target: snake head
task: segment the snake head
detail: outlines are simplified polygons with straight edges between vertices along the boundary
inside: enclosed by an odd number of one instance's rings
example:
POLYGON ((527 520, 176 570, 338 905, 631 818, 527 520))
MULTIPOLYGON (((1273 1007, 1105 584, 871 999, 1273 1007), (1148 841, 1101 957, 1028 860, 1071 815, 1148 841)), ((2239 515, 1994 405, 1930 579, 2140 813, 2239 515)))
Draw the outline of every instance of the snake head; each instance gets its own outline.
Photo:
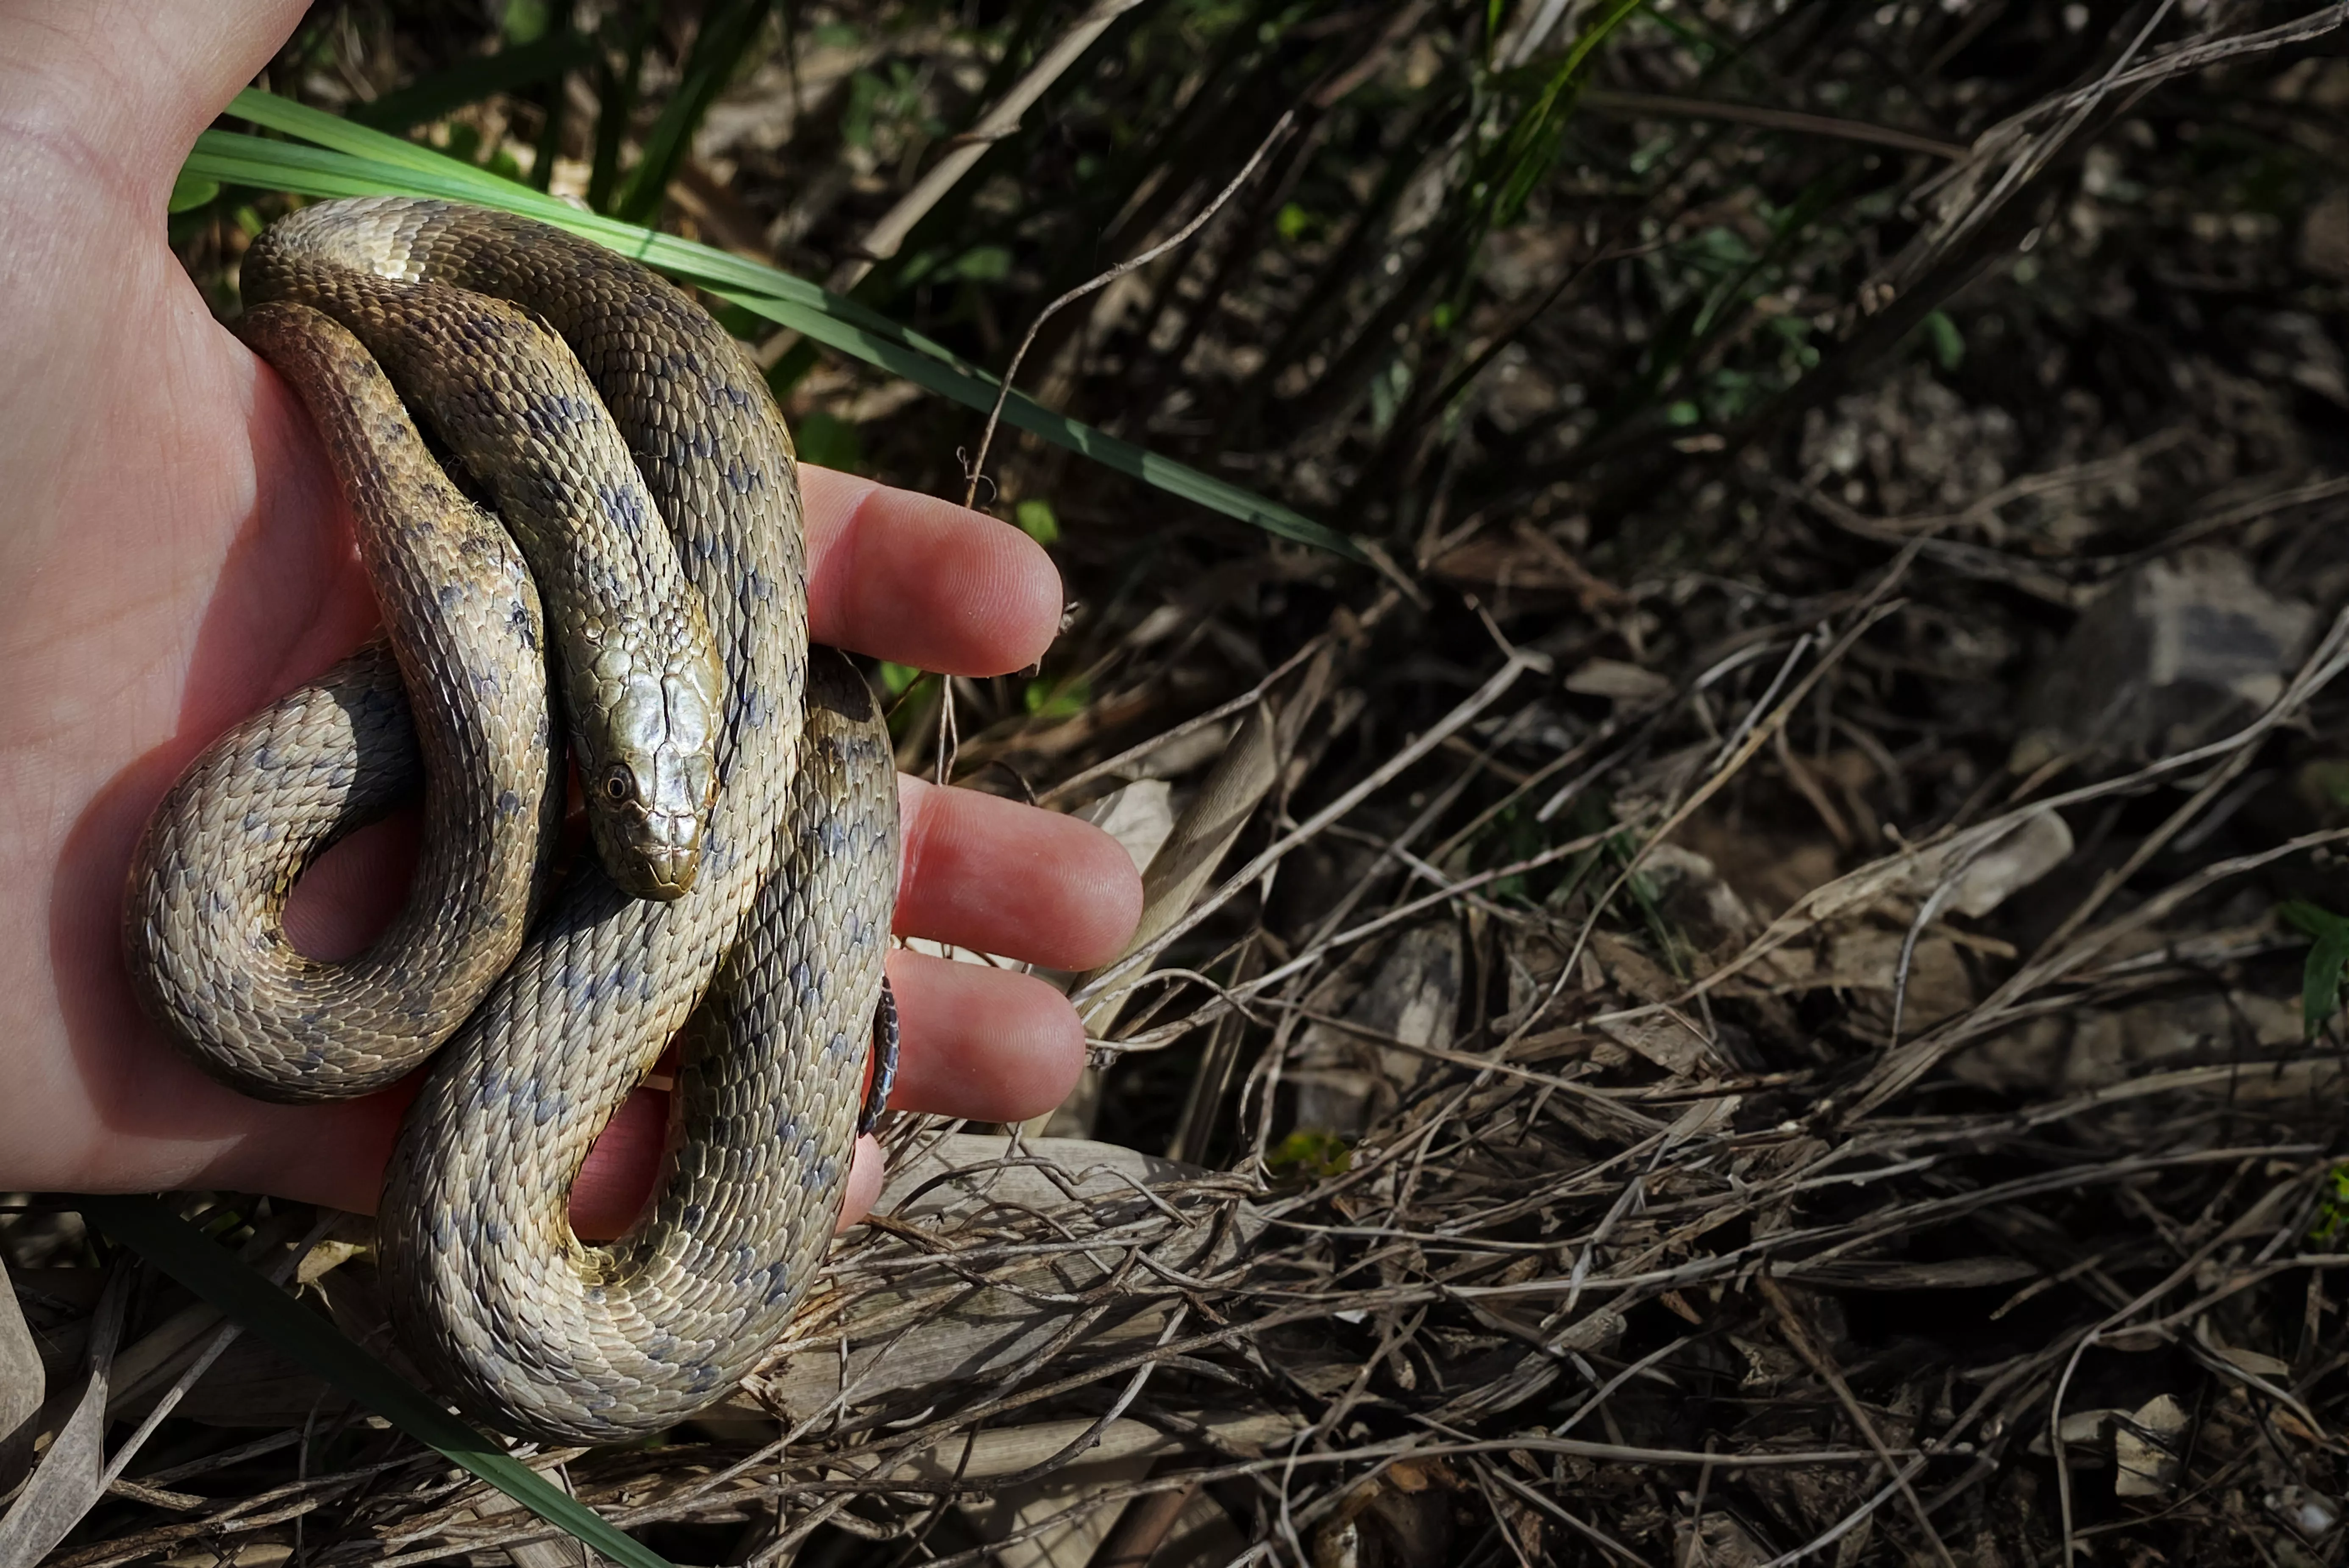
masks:
POLYGON ((665 902, 683 896, 695 883, 718 784, 714 751, 718 720, 719 678, 714 664, 705 672, 689 662, 627 683, 582 737, 580 764, 590 828, 602 863, 617 887, 633 897, 665 902))

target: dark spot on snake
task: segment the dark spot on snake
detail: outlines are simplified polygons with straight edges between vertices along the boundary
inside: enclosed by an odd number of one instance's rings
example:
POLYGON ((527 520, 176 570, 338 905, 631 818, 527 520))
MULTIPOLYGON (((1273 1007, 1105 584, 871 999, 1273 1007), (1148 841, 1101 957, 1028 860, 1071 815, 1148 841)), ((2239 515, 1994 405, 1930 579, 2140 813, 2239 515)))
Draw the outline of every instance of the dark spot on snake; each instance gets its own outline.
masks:
POLYGON ((642 538, 647 521, 647 500, 641 491, 624 484, 607 483, 598 487, 598 500, 605 517, 631 541, 642 538))
POLYGON ((517 791, 508 789, 501 791, 496 801, 496 812, 502 818, 511 818, 519 814, 523 807, 517 791))
POLYGON ((698 1229, 704 1222, 706 1212, 704 1205, 698 1203, 686 1205, 680 1214, 680 1225, 688 1232, 698 1229))
POLYGON ((524 421, 536 434, 555 435, 591 419, 595 411, 585 400, 558 392, 540 395, 526 399, 524 406, 524 421))

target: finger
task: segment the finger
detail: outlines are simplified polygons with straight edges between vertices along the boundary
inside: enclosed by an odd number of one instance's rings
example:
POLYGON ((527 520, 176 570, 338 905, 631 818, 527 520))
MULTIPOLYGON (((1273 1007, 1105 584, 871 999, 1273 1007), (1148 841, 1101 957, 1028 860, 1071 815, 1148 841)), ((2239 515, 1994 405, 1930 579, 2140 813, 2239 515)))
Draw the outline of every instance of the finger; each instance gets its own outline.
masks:
POLYGON ((1055 988, 1030 975, 901 950, 889 954, 888 971, 898 1002, 905 1042, 899 1075, 890 1099, 891 1108, 990 1121, 1019 1120, 1051 1110, 1073 1089, 1084 1063, 1084 1030, 1073 1008, 1055 988))
POLYGON ((1024 668, 1040 659, 1057 631, 1063 596, 1060 575, 1043 549, 1018 529, 949 502, 804 465, 800 469, 810 542, 812 635, 814 641, 929 670, 984 676, 1024 668))
POLYGON ((834 1232, 844 1231, 861 1222, 880 1198, 885 1176, 885 1158, 876 1139, 863 1135, 857 1140, 848 1188, 834 1232))
POLYGON ((896 931, 1050 967, 1083 970, 1118 956, 1138 923, 1143 895, 1141 880, 1127 851, 1106 833, 1085 821, 969 790, 947 789, 900 777, 900 809, 903 846, 896 931))
POLYGON ((76 157, 53 159, 85 188, 130 190, 142 206, 152 206, 159 231, 163 197, 195 136, 267 62, 304 15, 304 0, 282 0, 225 7, 193 0, 36 0, 0 10, 0 99, 28 108, 36 126, 54 108, 70 122, 28 139, 28 145, 59 145, 113 162, 112 178, 91 179, 76 157))
POLYGON ((575 1233, 587 1242, 606 1241, 622 1233, 635 1220, 658 1180, 667 1132, 670 1096, 667 1091, 641 1088, 633 1092, 596 1140, 574 1182, 570 1199, 570 1219, 575 1233))

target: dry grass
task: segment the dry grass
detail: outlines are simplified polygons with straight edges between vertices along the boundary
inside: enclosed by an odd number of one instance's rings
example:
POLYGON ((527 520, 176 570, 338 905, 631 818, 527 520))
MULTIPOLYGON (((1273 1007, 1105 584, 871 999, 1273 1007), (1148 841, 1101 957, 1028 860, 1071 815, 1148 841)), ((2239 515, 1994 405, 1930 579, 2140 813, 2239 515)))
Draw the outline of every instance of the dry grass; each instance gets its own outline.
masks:
MULTIPOLYGON (((2344 1063, 2338 1019, 2305 1034, 2297 899, 2339 907, 2349 588, 2342 310, 2349 285, 2349 81, 2337 7, 2112 5, 1676 6, 1625 26, 1513 211, 1494 191, 1563 37, 1420 1, 1363 7, 1172 5, 1110 17, 1101 41, 868 270, 854 248, 1080 13, 796 12, 761 34, 678 168, 667 222, 822 277, 998 366, 1046 301, 1177 232, 1289 113, 1296 129, 1194 241, 1046 323, 1021 380, 1048 402, 1291 502, 1373 546, 1377 571, 1266 542, 1031 442, 999 447, 980 499, 1055 539, 1077 603, 1062 643, 1032 679, 946 682, 896 671, 901 766, 1107 818, 1154 861, 1143 951, 1075 985, 1095 1031, 1097 1073, 1050 1129, 893 1128, 901 1175, 768 1373, 663 1447, 553 1456, 574 1491, 678 1562, 1943 1564, 2339 1562, 2349 1341, 2333 1286, 2344 1063), (2190 681, 2156 621, 2211 656, 2190 681)), ((231 1349, 56 1561, 574 1562, 483 1489, 243 1346, 231 1349)), ((954 495, 978 422, 781 341, 764 347, 818 456, 954 495)), ((425 27, 362 6, 319 17, 274 84, 323 102, 369 97, 449 63, 425 27)), ((5 1230, 26 1309, 68 1373, 97 1277, 78 1230, 33 1213, 5 1230)), ((181 220, 184 255, 226 290, 240 242, 236 195, 181 220)), ((476 147, 538 147, 543 90, 458 111, 476 147)), ((343 1250, 312 1292, 354 1336, 378 1336, 365 1253, 343 1250)), ((695 36, 683 12, 654 30, 639 137, 695 36)), ((593 71, 574 75, 564 181, 593 176, 593 71)), ((181 1304, 147 1291, 131 1346, 181 1304)))

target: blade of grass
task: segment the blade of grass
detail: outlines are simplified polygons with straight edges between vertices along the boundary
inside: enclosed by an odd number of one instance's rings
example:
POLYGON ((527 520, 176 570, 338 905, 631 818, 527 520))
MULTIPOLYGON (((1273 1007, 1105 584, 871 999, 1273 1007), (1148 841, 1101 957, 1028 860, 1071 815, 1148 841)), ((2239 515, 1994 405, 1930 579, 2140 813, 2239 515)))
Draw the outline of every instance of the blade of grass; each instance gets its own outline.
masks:
MULTIPOLYGON (((1351 540, 1264 497, 1058 413, 1015 391, 1004 404, 1002 421, 1062 446, 1165 492, 1288 539, 1359 561, 1368 559, 1351 540)), ((873 363, 924 387, 982 413, 994 407, 998 382, 981 373, 966 373, 917 353, 906 345, 866 331, 832 312, 811 310, 774 297, 717 289, 718 295, 827 346, 873 363)))
POLYGON ((599 52, 595 99, 598 105, 587 200, 590 208, 607 211, 618 176, 621 147, 636 114, 647 52, 658 19, 661 0, 642 0, 632 14, 624 15, 618 9, 605 15, 600 26, 608 45, 599 52))
POLYGON ((1562 145, 1565 129, 1579 97, 1581 68, 1605 40, 1645 4, 1645 0, 1609 0, 1599 15, 1589 21, 1564 57, 1551 70, 1527 111, 1516 121, 1500 149, 1497 192, 1491 208, 1491 227, 1506 227, 1516 221, 1530 193, 1555 161, 1562 145))
POLYGON ((447 1411, 336 1330, 152 1198, 137 1196, 81 1196, 73 1200, 86 1219, 135 1251, 291 1360, 552 1523, 626 1568, 672 1568, 667 1560, 627 1535, 447 1411))
POLYGON ((435 74, 352 108, 351 121, 388 132, 398 132, 436 119, 493 94, 531 86, 589 62, 595 54, 589 39, 566 29, 550 34, 532 43, 507 46, 495 53, 471 57, 435 74))
MULTIPOLYGON (((200 136, 184 172, 200 178, 316 197, 402 194, 471 202, 543 221, 710 290, 731 303, 977 410, 993 407, 1000 383, 948 349, 812 282, 728 253, 590 212, 467 163, 301 105, 248 88, 231 105, 229 113, 317 145, 303 146, 233 132, 209 130, 200 136)), ((1005 421, 1173 495, 1291 540, 1359 561, 1366 558, 1349 538, 1277 502, 1051 410, 1015 392, 1004 407, 1005 421)))
POLYGON ((2314 904, 2292 900, 2280 906, 2279 912, 2286 923, 2314 939, 2304 965, 2302 992, 2304 1030, 2308 1038, 2314 1038, 2340 1009, 2344 966, 2349 965, 2349 920, 2314 904))
POLYGON ((772 8, 772 0, 738 0, 705 8, 678 86, 646 137, 641 158, 625 180, 611 210, 629 222, 643 222, 657 216, 675 170, 689 150, 692 138, 718 95, 733 75, 772 8))

